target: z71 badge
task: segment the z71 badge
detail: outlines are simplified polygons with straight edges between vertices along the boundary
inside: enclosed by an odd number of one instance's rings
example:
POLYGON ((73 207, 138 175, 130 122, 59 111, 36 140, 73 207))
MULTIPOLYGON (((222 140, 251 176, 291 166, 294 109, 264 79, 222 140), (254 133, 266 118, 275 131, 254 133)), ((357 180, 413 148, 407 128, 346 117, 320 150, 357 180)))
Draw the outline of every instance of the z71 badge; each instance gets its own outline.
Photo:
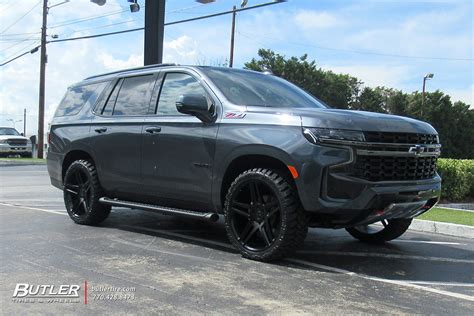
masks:
POLYGON ((246 113, 242 112, 225 112, 224 117, 226 119, 241 119, 245 117, 246 113))

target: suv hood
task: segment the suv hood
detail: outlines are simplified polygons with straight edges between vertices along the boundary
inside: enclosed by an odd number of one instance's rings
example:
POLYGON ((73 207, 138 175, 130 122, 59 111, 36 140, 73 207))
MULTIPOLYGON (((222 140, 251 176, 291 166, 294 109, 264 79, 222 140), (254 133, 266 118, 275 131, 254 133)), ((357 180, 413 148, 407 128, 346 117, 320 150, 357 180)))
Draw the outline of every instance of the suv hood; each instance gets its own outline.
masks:
POLYGON ((26 137, 13 135, 0 135, 0 140, 12 139, 27 140, 29 140, 26 137))
POLYGON ((431 134, 437 134, 436 130, 428 123, 407 117, 385 114, 363 111, 332 109, 300 108, 294 108, 290 109, 263 107, 248 106, 246 111, 253 112, 261 112, 279 114, 288 114, 301 116, 302 126, 307 127, 315 127, 365 131, 388 132, 416 133, 431 134))

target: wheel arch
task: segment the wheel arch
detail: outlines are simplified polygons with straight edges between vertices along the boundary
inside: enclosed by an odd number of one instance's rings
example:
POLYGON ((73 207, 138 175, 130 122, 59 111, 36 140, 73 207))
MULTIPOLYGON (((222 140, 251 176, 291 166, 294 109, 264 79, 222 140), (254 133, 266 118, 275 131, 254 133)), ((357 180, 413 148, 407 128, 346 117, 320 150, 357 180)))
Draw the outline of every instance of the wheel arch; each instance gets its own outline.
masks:
POLYGON ((62 175, 61 173, 62 178, 61 178, 63 181, 67 170, 72 163, 77 160, 86 160, 91 161, 93 164, 94 162, 92 157, 87 151, 83 150, 75 149, 77 150, 72 150, 67 153, 64 158, 62 162, 62 175))
POLYGON ((281 154, 275 155, 271 155, 268 153, 262 153, 254 154, 247 153, 238 155, 229 160, 229 161, 223 169, 223 175, 217 186, 218 192, 218 197, 219 211, 223 207, 226 194, 231 184, 237 176, 246 170, 254 168, 267 168, 276 170, 289 181, 289 182, 295 189, 296 194, 298 195, 295 182, 291 172, 290 173, 289 166, 293 164, 286 159, 283 158, 281 154))

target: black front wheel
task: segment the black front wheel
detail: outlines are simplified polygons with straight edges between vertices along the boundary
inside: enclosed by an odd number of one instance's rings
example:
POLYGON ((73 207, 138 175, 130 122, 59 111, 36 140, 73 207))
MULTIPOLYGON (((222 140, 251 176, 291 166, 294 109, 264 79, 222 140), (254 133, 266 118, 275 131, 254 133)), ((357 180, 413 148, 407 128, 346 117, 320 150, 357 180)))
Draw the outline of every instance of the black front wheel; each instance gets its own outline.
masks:
POLYGON ((398 219, 385 219, 380 222, 368 225, 364 225, 351 227, 346 229, 349 234, 355 238, 361 241, 369 243, 381 243, 395 239, 399 237, 407 231, 412 221, 412 218, 400 218, 398 219))
POLYGON ((98 224, 107 218, 112 207, 100 203, 99 198, 103 195, 94 164, 86 160, 77 160, 72 163, 66 172, 64 179, 64 187, 63 189, 65 205, 70 218, 76 223, 86 225, 93 225, 98 224))
POLYGON ((287 179, 274 170, 256 168, 244 172, 237 177, 231 185, 227 194, 225 204, 225 224, 228 236, 233 245, 247 258, 260 261, 272 261, 288 255, 304 242, 308 228, 305 214, 299 204, 293 188, 287 179))

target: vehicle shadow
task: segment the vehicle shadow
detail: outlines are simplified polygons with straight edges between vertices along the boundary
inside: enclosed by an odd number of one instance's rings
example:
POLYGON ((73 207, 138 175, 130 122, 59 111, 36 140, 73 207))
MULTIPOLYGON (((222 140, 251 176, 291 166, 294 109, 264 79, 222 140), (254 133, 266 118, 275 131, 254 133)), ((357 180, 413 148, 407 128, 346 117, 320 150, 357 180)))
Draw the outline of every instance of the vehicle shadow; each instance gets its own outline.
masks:
MULTIPOLYGON (((474 287, 474 272, 472 268, 474 261, 473 243, 468 240, 459 240, 446 237, 411 232, 407 232, 401 239, 378 245, 365 244, 354 239, 343 230, 315 229, 310 229, 304 244, 292 257, 271 264, 281 266, 290 266, 294 268, 321 271, 332 273, 346 273, 351 272, 370 277, 424 284, 445 286, 449 283, 458 292, 472 291, 474 287)), ((215 223, 185 219, 134 210, 115 209, 108 220, 103 223, 103 227, 118 229, 218 250, 240 257, 238 253, 228 241, 222 219, 215 223)))

